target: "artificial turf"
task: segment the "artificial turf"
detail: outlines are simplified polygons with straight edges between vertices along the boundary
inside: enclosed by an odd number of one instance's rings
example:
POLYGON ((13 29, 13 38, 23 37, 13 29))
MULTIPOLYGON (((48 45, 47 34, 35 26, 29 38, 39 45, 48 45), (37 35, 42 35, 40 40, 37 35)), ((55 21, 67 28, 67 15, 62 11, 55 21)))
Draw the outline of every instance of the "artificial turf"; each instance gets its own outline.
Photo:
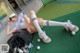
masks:
MULTIPOLYGON (((52 39, 51 43, 47 44, 46 44, 41 41, 42 42, 37 42, 37 40, 39 37, 37 33, 35 35, 33 40, 33 44, 32 53, 80 53, 80 30, 77 32, 75 36, 72 36, 71 33, 66 31, 64 27, 51 27, 47 26, 49 27, 44 27, 43 30, 45 30, 45 31, 50 38, 52 39), (42 48, 39 50, 36 49, 36 48, 38 45, 42 48)), ((78 11, 76 12, 62 16, 51 20, 61 21, 64 22, 68 20, 68 19, 72 21, 71 22, 79 27, 80 27, 80 11, 78 11)))
POLYGON ((59 17, 67 14, 72 13, 76 11, 80 10, 80 4, 61 4, 55 3, 51 3, 47 5, 42 7, 38 12, 37 15, 38 17, 46 19, 51 19, 59 17))

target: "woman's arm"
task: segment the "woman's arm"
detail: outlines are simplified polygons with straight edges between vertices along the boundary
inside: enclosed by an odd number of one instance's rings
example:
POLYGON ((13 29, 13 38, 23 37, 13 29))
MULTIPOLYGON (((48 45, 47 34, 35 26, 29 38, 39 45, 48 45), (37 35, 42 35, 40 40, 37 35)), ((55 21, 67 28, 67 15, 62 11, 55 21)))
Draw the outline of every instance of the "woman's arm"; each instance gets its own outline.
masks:
POLYGON ((28 31, 31 32, 30 25, 29 26, 30 22, 30 18, 28 16, 24 15, 24 18, 26 22, 27 27, 26 25, 28 31))
POLYGON ((30 23, 30 18, 26 15, 24 15, 24 19, 25 19, 27 23, 30 23))
POLYGON ((12 22, 8 21, 7 29, 6 30, 6 34, 7 36, 11 34, 16 30, 14 29, 10 31, 9 32, 11 23, 12 22))

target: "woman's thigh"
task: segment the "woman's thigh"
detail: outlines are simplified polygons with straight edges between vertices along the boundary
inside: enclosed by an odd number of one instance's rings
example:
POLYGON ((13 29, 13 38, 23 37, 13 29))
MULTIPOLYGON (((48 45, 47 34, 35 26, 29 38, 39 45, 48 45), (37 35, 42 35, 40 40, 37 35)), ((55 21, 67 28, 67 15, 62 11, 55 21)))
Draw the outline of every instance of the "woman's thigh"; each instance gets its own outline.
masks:
MULTIPOLYGON (((30 19, 30 25, 29 23, 30 28, 33 32, 37 32, 37 30, 33 23, 32 19, 30 19)), ((43 19, 42 18, 38 18, 38 22, 41 27, 43 24, 43 19)))

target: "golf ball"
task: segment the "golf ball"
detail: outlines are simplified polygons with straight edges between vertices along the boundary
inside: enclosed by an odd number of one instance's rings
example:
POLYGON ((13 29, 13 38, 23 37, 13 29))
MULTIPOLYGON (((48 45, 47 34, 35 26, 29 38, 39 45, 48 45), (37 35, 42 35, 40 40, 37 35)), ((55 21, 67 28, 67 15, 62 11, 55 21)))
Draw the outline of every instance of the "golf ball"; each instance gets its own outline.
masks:
POLYGON ((40 48, 40 46, 37 46, 38 51, 40 48))
POLYGON ((75 35, 75 32, 72 32, 72 35, 75 35))
POLYGON ((40 42, 40 39, 37 39, 38 42, 40 42))

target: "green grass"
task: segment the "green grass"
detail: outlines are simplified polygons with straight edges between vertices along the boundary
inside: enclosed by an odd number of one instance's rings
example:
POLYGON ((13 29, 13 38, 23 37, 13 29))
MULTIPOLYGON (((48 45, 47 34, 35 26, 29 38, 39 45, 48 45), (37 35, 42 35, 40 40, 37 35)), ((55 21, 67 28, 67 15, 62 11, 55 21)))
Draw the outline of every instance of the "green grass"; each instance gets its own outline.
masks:
POLYGON ((48 4, 47 6, 41 8, 37 14, 38 17, 46 19, 51 19, 56 18, 60 16, 66 15, 67 14, 72 13, 76 11, 80 10, 80 4, 60 4, 50 3, 52 4, 48 4))
POLYGON ((58 0, 56 1, 63 2, 80 2, 80 0, 58 0))
MULTIPOLYGON (((48 44, 46 44, 41 41, 42 42, 37 42, 37 40, 39 37, 37 33, 35 34, 33 42, 33 48, 32 53, 80 53, 80 30, 77 32, 75 36, 72 36, 70 32, 68 32, 62 27, 44 27, 43 30, 45 30, 47 34, 52 40, 52 42, 48 44), (40 51, 39 49, 38 51, 36 48, 39 44, 41 47, 40 51)), ((63 21, 67 21, 68 19, 72 21, 73 23, 79 27, 80 27, 80 11, 78 11, 76 12, 62 16, 54 19, 52 20, 63 21)))

